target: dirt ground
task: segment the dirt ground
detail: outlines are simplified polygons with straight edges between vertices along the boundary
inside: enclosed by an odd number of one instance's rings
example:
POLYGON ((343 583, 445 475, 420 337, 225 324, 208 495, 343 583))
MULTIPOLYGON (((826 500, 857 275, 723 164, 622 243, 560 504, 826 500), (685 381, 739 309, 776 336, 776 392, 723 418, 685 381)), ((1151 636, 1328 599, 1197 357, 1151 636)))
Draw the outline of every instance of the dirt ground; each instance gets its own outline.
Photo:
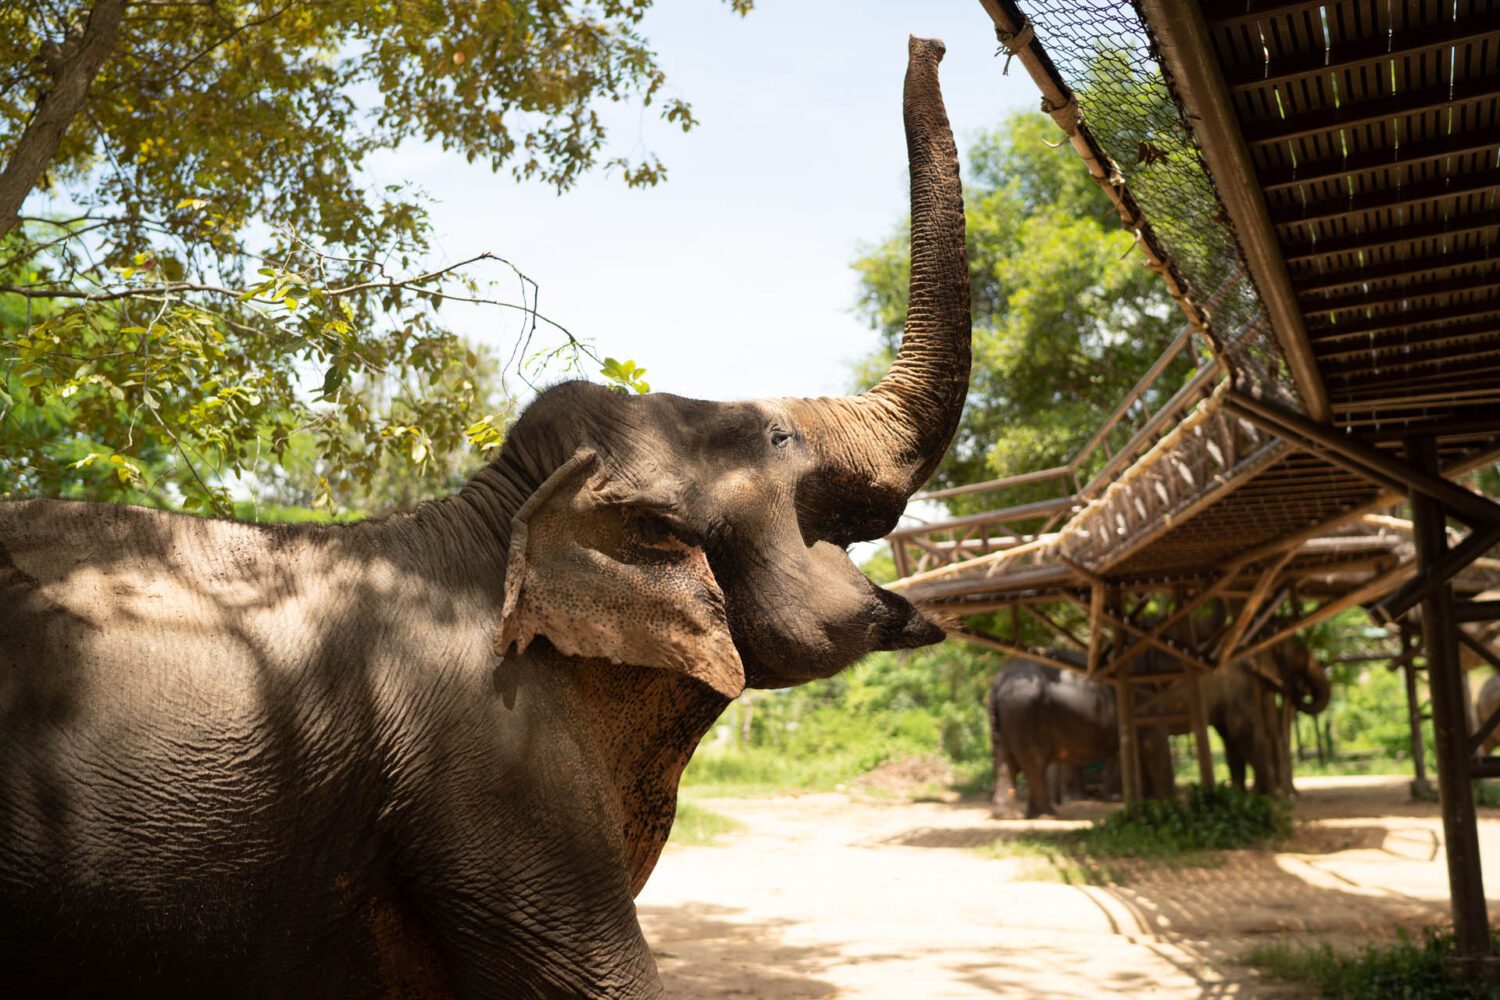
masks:
MULTIPOLYGON (((887 801, 836 794, 702 800, 702 806, 735 818, 745 827, 711 847, 669 847, 637 904, 672 998, 949 998, 968 997, 1089 998, 1110 994, 1162 998, 1297 997, 1298 991, 1265 981, 1234 960, 1257 942, 1288 936, 1343 944, 1379 938, 1440 920, 1446 915, 1446 873, 1436 804, 1412 802, 1401 777, 1299 779, 1299 831, 1287 852, 1234 852, 1222 866, 1205 868, 1139 867, 1124 884, 1097 887, 1036 879, 1037 861, 986 856, 975 849, 1020 830, 1077 825, 1106 809, 1096 803, 1071 803, 1057 821, 994 821, 983 802, 887 801)), ((1500 813, 1485 810, 1480 831, 1492 910, 1500 901, 1500 813)))

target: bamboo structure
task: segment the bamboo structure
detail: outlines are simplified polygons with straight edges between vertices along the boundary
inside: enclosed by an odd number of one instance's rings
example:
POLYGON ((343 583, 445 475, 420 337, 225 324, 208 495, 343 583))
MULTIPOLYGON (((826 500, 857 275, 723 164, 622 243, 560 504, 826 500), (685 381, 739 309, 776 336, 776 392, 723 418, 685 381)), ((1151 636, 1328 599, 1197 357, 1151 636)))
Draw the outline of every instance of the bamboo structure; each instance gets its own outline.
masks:
MULTIPOLYGON (((1355 606, 1402 630, 1397 666, 1405 672, 1417 783, 1426 783, 1416 662, 1426 662, 1456 933, 1455 963, 1473 977, 1500 978, 1489 944, 1469 781, 1500 772, 1500 758, 1474 758, 1491 718, 1469 733, 1458 649, 1500 666, 1489 647, 1459 629, 1500 618, 1500 507, 1461 482, 1463 476, 1500 459, 1500 45, 1500 19, 1484 0, 1275 2, 1268 0, 981 0, 1008 63, 1016 59, 1039 88, 1044 104, 1180 307, 1186 325, 1076 455, 1062 466, 927 494, 924 499, 990 499, 986 512, 901 528, 889 536, 903 592, 958 617, 1012 609, 1012 641, 966 635, 1004 653, 1036 655, 1018 645, 1022 615, 1086 654, 1087 674, 1117 686, 1128 798, 1139 793, 1136 726, 1162 720, 1163 680, 1185 681, 1185 721, 1205 733, 1195 679, 1225 663, 1249 663, 1282 639, 1355 606), (1143 675, 1137 660, 1149 651, 1179 665, 1171 674, 1143 675), (1098 38, 1108 36, 1122 57, 1100 62, 1098 38), (1086 636, 1066 624, 1052 607, 1088 621, 1086 636), (1206 608, 1232 607, 1206 629, 1206 608)), ((1207 735, 1195 737, 1202 781, 1210 780, 1207 735)))

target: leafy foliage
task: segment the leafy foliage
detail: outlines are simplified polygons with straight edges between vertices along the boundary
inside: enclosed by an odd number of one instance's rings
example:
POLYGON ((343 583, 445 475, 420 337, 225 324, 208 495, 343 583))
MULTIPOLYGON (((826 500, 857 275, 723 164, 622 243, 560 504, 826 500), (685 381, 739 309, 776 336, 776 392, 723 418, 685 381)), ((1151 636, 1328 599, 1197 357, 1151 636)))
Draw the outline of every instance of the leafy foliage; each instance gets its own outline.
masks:
MULTIPOLYGON (((1329 1000, 1491 1000, 1500 995, 1500 990, 1473 980, 1461 980, 1449 974, 1442 963, 1454 948, 1454 935, 1449 929, 1427 928, 1418 940, 1402 931, 1396 944, 1369 945, 1353 955, 1337 951, 1326 943, 1315 947, 1281 942, 1255 947, 1242 958, 1244 964, 1265 970, 1281 979, 1308 984, 1329 1000)), ((1495 935, 1493 947, 1500 948, 1500 935, 1495 935)))
POLYGON ((606 357, 600 372, 610 384, 612 388, 626 392, 633 391, 640 394, 650 393, 650 384, 644 381, 646 369, 639 367, 632 359, 621 362, 611 357, 606 357))
MULTIPOLYGON (((372 4, 347 0, 234 0, 230 2, 126 4, 114 46, 42 173, 29 203, 46 211, 0 228, 0 495, 71 494, 230 513, 233 485, 285 485, 329 509, 379 493, 382 467, 428 485, 447 476, 456 455, 499 447, 508 415, 502 372, 581 371, 592 350, 535 311, 535 287, 520 270, 492 254, 432 267, 430 228, 420 192, 371 184, 364 170, 372 153, 421 139, 562 191, 595 166, 618 172, 629 186, 657 184, 667 173, 656 157, 611 155, 597 106, 605 102, 639 103, 685 131, 695 124, 690 105, 666 94, 666 79, 639 27, 651 0, 495 0, 372 4), (455 302, 519 316, 509 357, 488 359, 454 334, 441 309, 455 302)), ((0 158, 24 148, 76 51, 88 4, 49 2, 0 5, 0 158)), ((644 392, 640 368, 623 383, 644 392)), ((734 12, 748 12, 751 0, 729 0, 734 12)))

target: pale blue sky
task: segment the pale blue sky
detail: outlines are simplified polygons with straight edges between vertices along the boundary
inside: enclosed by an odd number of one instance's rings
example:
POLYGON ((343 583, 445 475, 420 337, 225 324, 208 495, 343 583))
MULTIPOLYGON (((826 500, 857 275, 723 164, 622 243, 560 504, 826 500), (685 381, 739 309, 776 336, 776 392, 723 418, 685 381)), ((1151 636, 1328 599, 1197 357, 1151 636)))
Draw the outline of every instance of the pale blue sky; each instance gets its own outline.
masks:
MULTIPOLYGON (((856 280, 848 265, 861 246, 889 234, 905 212, 905 162, 900 96, 908 33, 944 38, 949 50, 942 66, 943 93, 960 143, 1014 108, 1038 106, 1039 95, 1019 64, 1002 77, 992 26, 975 0, 761 0, 743 21, 715 0, 658 0, 641 29, 656 47, 672 92, 690 99, 701 125, 686 135, 638 109, 606 108, 612 153, 656 152, 669 168, 669 180, 653 190, 629 190, 617 176, 593 173, 562 197, 540 184, 522 184, 429 146, 407 147, 374 160, 370 172, 378 182, 412 181, 432 194, 439 248, 450 261, 486 250, 508 257, 540 284, 541 311, 597 345, 599 352, 639 360, 655 390, 713 399, 841 393, 848 387, 851 363, 873 347, 875 337, 853 313, 856 280)), ((519 321, 487 313, 463 315, 463 333, 500 346, 510 345, 519 321)))

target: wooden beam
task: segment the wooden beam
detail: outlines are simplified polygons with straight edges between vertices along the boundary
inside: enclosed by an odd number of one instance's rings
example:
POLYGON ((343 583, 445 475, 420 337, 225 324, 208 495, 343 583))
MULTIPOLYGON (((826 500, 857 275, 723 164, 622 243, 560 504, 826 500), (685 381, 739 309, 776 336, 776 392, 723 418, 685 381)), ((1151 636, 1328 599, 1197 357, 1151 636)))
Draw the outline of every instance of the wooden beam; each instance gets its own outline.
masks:
POLYGON ((948 636, 977 646, 1061 669, 1077 671, 1079 665, 1054 658, 1045 653, 1000 640, 970 628, 948 630, 948 636))
POLYGON ((1084 641, 1032 605, 1014 605, 1041 623, 1055 634, 1081 649, 1088 649, 1090 643, 1084 641))
MULTIPOLYGON (((1306 296, 1300 298, 1304 316, 1310 318, 1381 307, 1399 307, 1413 299, 1427 299, 1440 295, 1500 288, 1500 269, 1492 269, 1482 274, 1470 274, 1449 279, 1398 284, 1342 296, 1321 298, 1306 296)), ((1500 258, 1483 258, 1487 262, 1495 262, 1500 258)), ((1342 327, 1329 327, 1341 331, 1342 327)))
POLYGON ((1300 205, 1281 206, 1270 211, 1271 223, 1277 226, 1296 226, 1351 217, 1370 211, 1387 210, 1500 189, 1500 170, 1490 170, 1397 187, 1371 190, 1357 195, 1344 194, 1300 205))
MULTIPOLYGON (((1245 141, 1252 146, 1272 145, 1341 129, 1347 130, 1436 111, 1445 111, 1500 96, 1500 80, 1486 74, 1450 85, 1445 82, 1419 90, 1411 90, 1313 111, 1290 110, 1285 119, 1273 119, 1245 129, 1245 141)), ((1160 31, 1160 24, 1153 18, 1152 27, 1160 31)))
POLYGON ((1320 160, 1299 163, 1296 167, 1265 171, 1261 175, 1263 189, 1270 191, 1318 183, 1368 172, 1412 167, 1478 152, 1493 152, 1500 147, 1500 127, 1491 126, 1481 129, 1467 130, 1417 142, 1403 142, 1398 150, 1384 145, 1367 151, 1331 156, 1320 160))
MULTIPOLYGON (((1407 281, 1439 275, 1462 268, 1500 262, 1500 251, 1486 243, 1474 247, 1337 270, 1310 273, 1293 279, 1293 285, 1302 307, 1310 314, 1318 313, 1327 293, 1340 289, 1358 289, 1347 303, 1340 303, 1340 308, 1352 308, 1358 305, 1352 297, 1371 294, 1363 289, 1368 284, 1396 280, 1407 281)), ((1424 289, 1433 283, 1425 282, 1424 289)))
POLYGON ((1286 245, 1283 254, 1288 263, 1310 262, 1356 251, 1394 247, 1436 237, 1452 237, 1474 232, 1482 232, 1500 225, 1500 210, 1489 210, 1483 212, 1459 213, 1449 218, 1443 218, 1391 228, 1377 227, 1350 235, 1286 245))
POLYGON ((1246 633, 1248 625, 1273 587, 1281 572, 1297 553, 1297 548, 1291 548, 1272 561, 1259 576, 1249 597, 1235 618, 1220 646, 1221 655, 1232 653, 1246 633))
POLYGON ((1500 656, 1490 649, 1486 645, 1461 629, 1458 634, 1459 642, 1466 646, 1488 664, 1495 671, 1500 672, 1500 656))
MULTIPOLYGON (((1374 342, 1381 334, 1406 333, 1465 320, 1465 326, 1473 325, 1482 317, 1488 317, 1489 329, 1494 330, 1500 327, 1493 317, 1500 312, 1500 302, 1491 297, 1464 303, 1440 305, 1382 314, 1368 320, 1329 325, 1309 332, 1314 351, 1319 359, 1336 356, 1319 349, 1326 346, 1351 341, 1356 342, 1356 348, 1363 346, 1360 342, 1374 342)), ((1446 327, 1430 332, 1430 340, 1441 340, 1449 334, 1446 327)), ((1425 287, 1417 284, 1413 289, 1412 298, 1424 294, 1425 287)), ((1471 281, 1470 289, 1477 290, 1483 287, 1479 281, 1471 281)))
POLYGON ((1315 11, 1326 4, 1327 0, 1208 0, 1203 4, 1204 16, 1216 28, 1241 24, 1261 22, 1273 17, 1305 11, 1315 11))
POLYGON ((1402 653, 1398 661, 1402 669, 1407 701, 1409 736, 1413 765, 1413 776, 1412 789, 1414 793, 1424 794, 1430 791, 1430 783, 1426 775, 1425 752, 1425 742, 1422 730, 1423 716, 1416 686, 1416 669, 1414 661, 1420 650, 1420 645, 1410 625, 1403 621, 1398 632, 1402 653))
POLYGON ((1500 619, 1500 600, 1490 599, 1486 600, 1471 600, 1455 602, 1454 611, 1456 621, 1465 623, 1476 622, 1486 622, 1500 619))
POLYGON ((1272 403, 1233 390, 1225 396, 1225 404, 1252 421, 1279 435, 1300 443, 1310 442, 1366 469, 1365 475, 1378 483, 1392 482, 1409 494, 1419 493, 1439 502, 1454 515, 1472 524, 1500 525, 1500 505, 1439 475, 1429 475, 1354 437, 1340 433, 1331 426, 1315 422, 1272 403))
MULTIPOLYGON (((1188 671, 1185 679, 1189 726, 1194 739, 1195 757, 1198 766, 1200 787, 1209 788, 1215 785, 1211 745, 1207 731, 1208 724, 1207 709, 1202 690, 1201 675, 1194 671, 1188 671)), ((1190 614, 1186 620, 1189 643, 1201 654, 1203 650, 1198 638, 1196 621, 1190 614)), ((1173 594, 1175 603, 1179 608, 1183 603, 1184 593, 1181 588, 1175 588, 1173 594)))
POLYGON ((1500 524, 1474 528, 1462 543, 1427 563, 1415 578, 1382 600, 1371 609, 1372 615, 1381 623, 1390 623, 1400 618, 1500 542, 1500 524))
MULTIPOLYGON (((1180 660, 1206 672, 1211 672, 1214 668, 1212 664, 1205 661, 1192 652, 1162 636, 1157 636, 1124 616, 1118 618, 1106 612, 1104 616, 1105 621, 1125 631, 1139 640, 1146 643, 1176 660, 1180 660)), ((1119 665, 1123 657, 1112 661, 1111 666, 1119 665)), ((1130 661, 1124 661, 1127 669, 1130 661)))
POLYGON ((1090 678, 1095 677, 1099 670, 1102 647, 1102 628, 1106 588, 1096 584, 1091 585, 1089 611, 1089 636, 1087 673, 1090 678))
POLYGON ((1413 563, 1404 563, 1380 575, 1362 586, 1322 606, 1317 610, 1282 628, 1271 635, 1241 650, 1225 662, 1239 662, 1261 651, 1354 605, 1363 603, 1380 595, 1417 571, 1413 563))
MULTIPOLYGON (((1116 664, 1114 671, 1122 796, 1126 809, 1134 808, 1140 800, 1142 788, 1142 775, 1135 715, 1134 695, 1129 666, 1125 664, 1116 664)), ((1117 650, 1123 647, 1123 623, 1114 618, 1113 648, 1117 650)), ((1110 608, 1119 609, 1118 594, 1114 593, 1108 603, 1110 608)))
POLYGON ((1201 4, 1192 0, 1141 0, 1140 8, 1156 35, 1158 46, 1187 117, 1198 134, 1198 144, 1228 214, 1300 396, 1315 420, 1326 420, 1329 414, 1327 395, 1308 346, 1306 334, 1277 235, 1270 221, 1262 192, 1230 95, 1223 80, 1201 4))
POLYGON ((1399 32, 1389 37, 1384 33, 1352 41, 1326 52, 1321 47, 1293 55, 1274 57, 1267 64, 1249 64, 1238 68, 1228 75, 1229 86, 1240 92, 1310 77, 1323 77, 1364 66, 1384 66, 1395 60, 1472 43, 1500 38, 1500 21, 1494 14, 1478 13, 1428 26, 1399 32))

